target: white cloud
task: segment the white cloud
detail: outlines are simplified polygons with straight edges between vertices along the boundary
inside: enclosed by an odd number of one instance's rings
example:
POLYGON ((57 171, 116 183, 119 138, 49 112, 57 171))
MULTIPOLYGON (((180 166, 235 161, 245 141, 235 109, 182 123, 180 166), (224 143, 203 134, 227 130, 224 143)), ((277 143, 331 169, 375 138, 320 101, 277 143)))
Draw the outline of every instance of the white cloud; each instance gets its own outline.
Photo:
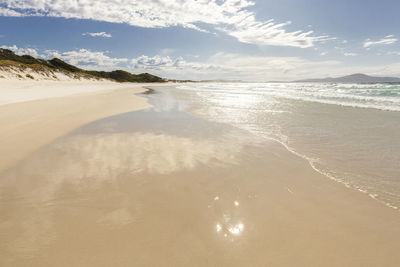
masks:
POLYGON ((113 37, 112 36, 112 35, 105 32, 96 32, 92 33, 88 32, 86 33, 81 34, 84 36, 100 37, 109 38, 113 37))
POLYGON ((180 59, 180 58, 173 60, 168 56, 164 57, 160 56, 157 56, 151 57, 143 55, 143 56, 138 57, 131 60, 132 67, 136 69, 156 70, 160 70, 160 69, 173 67, 177 66, 180 59))
POLYGON ((105 52, 96 52, 85 49, 81 49, 77 50, 64 52, 60 52, 52 50, 46 50, 45 53, 47 58, 51 58, 55 57, 63 60, 70 64, 84 68, 96 69, 107 70, 117 68, 119 64, 128 62, 128 59, 124 58, 113 58, 106 55, 105 52))
POLYGON ((5 8, 0 6, 0 16, 17 17, 25 16, 23 14, 17 11, 11 10, 13 9, 5 8))
POLYGON ((0 48, 7 49, 13 51, 15 54, 20 55, 29 55, 35 57, 41 57, 36 49, 30 48, 22 48, 18 47, 15 45, 11 46, 7 46, 3 45, 4 46, 0 46, 0 48))
POLYGON ((180 57, 175 59, 168 57, 157 56, 153 57, 143 56, 131 60, 132 68, 131 70, 135 72, 151 72, 164 77, 183 79, 195 79, 199 80, 206 79, 235 79, 262 81, 281 79, 285 80, 303 77, 297 73, 305 70, 313 72, 325 66, 335 66, 341 62, 335 61, 311 61, 296 57, 266 57, 246 56, 237 54, 217 53, 205 62, 189 62, 180 57))
POLYGON ((15 45, 11 46, 7 46, 3 45, 0 48, 8 49, 12 51, 18 55, 30 55, 37 58, 43 58, 47 59, 56 58, 62 59, 68 63, 82 68, 98 70, 114 70, 117 68, 124 68, 129 61, 127 58, 114 58, 107 55, 106 56, 106 52, 101 52, 84 49, 75 50, 71 51, 61 52, 54 50, 46 50, 39 53, 39 51, 35 49, 31 48, 22 48, 15 45))
POLYGON ((262 45, 285 46, 290 46, 304 48, 312 47, 314 42, 332 39, 327 36, 313 37, 312 35, 313 31, 304 32, 302 31, 288 32, 283 28, 291 23, 290 21, 285 23, 275 24, 273 20, 270 20, 266 22, 259 22, 255 20, 254 16, 249 16, 238 22, 232 27, 226 28, 218 28, 221 30, 236 38, 241 42, 245 43, 262 45))
POLYGON ((173 59, 168 56, 162 57, 164 56, 158 56, 151 57, 143 55, 143 56, 138 57, 131 60, 131 67, 134 69, 144 71, 161 71, 165 72, 178 70, 187 71, 201 71, 214 69, 221 69, 219 66, 205 63, 195 62, 189 62, 185 61, 182 57, 178 57, 173 59))
POLYGON ((255 13, 249 8, 256 4, 250 0, 149 0, 145 1, 141 0, 84 0, 76 1, 54 0, 3 0, 3 13, 7 13, 11 16, 16 15, 25 16, 38 15, 69 18, 90 19, 118 23, 125 23, 135 26, 150 28, 155 28, 175 26, 180 26, 200 31, 208 32, 199 25, 210 25, 223 32, 238 39, 240 42, 261 45, 288 46, 305 48, 313 46, 315 42, 327 40, 328 36, 314 36, 312 31, 288 31, 284 28, 292 22, 278 23, 272 20, 260 21, 255 18, 255 13))
POLYGON ((356 53, 346 52, 345 51, 344 56, 348 57, 351 56, 355 56, 359 55, 356 53))
POLYGON ((365 41, 363 46, 365 47, 363 48, 368 48, 375 45, 387 45, 395 43, 399 40, 393 36, 395 35, 389 35, 377 41, 373 41, 369 40, 365 41))

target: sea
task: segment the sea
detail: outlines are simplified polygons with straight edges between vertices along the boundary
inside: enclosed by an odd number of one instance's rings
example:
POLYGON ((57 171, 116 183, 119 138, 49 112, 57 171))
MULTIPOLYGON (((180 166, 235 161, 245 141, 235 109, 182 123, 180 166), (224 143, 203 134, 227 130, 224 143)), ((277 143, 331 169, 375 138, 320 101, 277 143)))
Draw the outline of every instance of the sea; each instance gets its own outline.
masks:
POLYGON ((192 83, 188 84, 179 84, 169 90, 171 94, 191 104, 183 108, 207 120, 229 124, 263 138, 279 142, 290 151, 307 160, 312 168, 329 178, 341 183, 345 186, 359 191, 394 209, 400 209, 400 84, 347 84, 325 83, 192 83))

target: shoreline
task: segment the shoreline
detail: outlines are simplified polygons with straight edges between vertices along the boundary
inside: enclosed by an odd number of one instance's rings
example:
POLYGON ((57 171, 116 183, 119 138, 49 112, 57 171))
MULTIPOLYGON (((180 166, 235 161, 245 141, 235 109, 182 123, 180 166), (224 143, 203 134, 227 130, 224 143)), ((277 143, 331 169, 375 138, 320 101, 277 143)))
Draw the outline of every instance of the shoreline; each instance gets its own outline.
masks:
POLYGON ((398 206, 395 206, 382 200, 377 198, 377 196, 367 191, 353 186, 349 183, 341 180, 331 175, 320 170, 316 167, 315 166, 313 160, 305 155, 302 154, 298 152, 283 142, 274 138, 266 137, 265 138, 265 139, 270 140, 279 144, 283 147, 290 153, 300 158, 305 160, 315 172, 325 177, 330 180, 356 192, 356 193, 360 193, 363 195, 365 195, 381 204, 385 207, 389 208, 396 211, 400 211, 398 206))
MULTIPOLYGON (((344 190, 349 189, 353 191, 353 192, 357 194, 361 193, 361 196, 367 196, 367 198, 376 202, 382 206, 382 208, 388 208, 393 211, 400 211, 399 207, 395 206, 380 199, 379 199, 373 194, 365 190, 360 189, 353 186, 349 183, 341 180, 329 174, 322 171, 315 167, 312 159, 298 152, 285 143, 275 138, 271 137, 264 137, 266 136, 260 137, 268 141, 271 141, 281 147, 294 156, 300 159, 305 161, 309 166, 316 174, 328 179, 328 181, 333 182, 338 185, 343 187, 344 190)), ((156 92, 157 87, 154 86, 149 85, 144 88, 151 90, 150 94, 151 93, 156 92)), ((192 115, 199 118, 210 121, 206 119, 193 112, 187 111, 192 115)), ((229 125, 229 123, 217 122, 229 125)), ((254 134, 249 131, 247 132, 252 135, 254 134)), ((162 85, 158 87, 164 87, 162 85)), ((386 109, 382 111, 387 111, 386 109)), ((237 127, 236 125, 232 127, 237 127)))
MULTIPOLYGON (((255 134, 267 140, 271 140, 278 143, 291 153, 307 161, 312 169, 316 172, 322 175, 330 180, 334 181, 345 187, 367 196, 378 202, 384 206, 397 211, 400 211, 400 206, 386 199, 381 198, 382 195, 378 193, 365 188, 362 188, 356 184, 353 184, 346 180, 321 169, 318 166, 318 162, 315 158, 309 157, 306 153, 302 152, 289 144, 285 142, 285 139, 280 140, 279 137, 266 135, 261 135, 255 134)), ((334 107, 353 108, 353 106, 341 105, 333 105, 332 103, 320 102, 311 102, 310 103, 321 105, 325 104, 334 107)), ((371 108, 374 113, 375 110, 394 113, 396 111, 390 110, 383 110, 379 109, 371 108)), ((226 124, 235 125, 228 122, 226 124)), ((193 114, 196 115, 194 111, 193 114)), ((200 117, 207 118, 202 116, 200 117)), ((251 130, 248 131, 251 133, 251 130)))
MULTIPOLYGON (((0 106, 0 114, 8 108, 10 126, 19 118, 25 119, 9 131, 9 135, 0 132, 0 148, 9 141, 10 151, 0 151, 8 156, 30 144, 27 136, 33 140, 44 134, 41 146, 28 153, 18 165, 3 172, 1 190, 3 218, 0 222, 0 233, 6 241, 0 247, 0 254, 5 261, 16 266, 47 266, 67 258, 66 265, 83 266, 103 266, 118 265, 157 265, 186 266, 194 262, 200 265, 253 266, 263 266, 268 263, 275 266, 364 266, 370 264, 380 266, 395 266, 400 258, 396 253, 400 247, 400 218, 397 212, 368 197, 345 187, 313 169, 305 158, 297 155, 275 140, 262 140, 230 126, 202 119, 192 113, 186 114, 168 97, 163 98, 163 93, 150 95, 146 98, 135 95, 148 89, 138 84, 131 88, 40 100, 0 106), (130 112, 152 106, 157 110, 130 112), (74 240, 74 233, 86 232, 74 240), (70 132, 83 125, 78 132, 70 132), (25 176, 32 179, 18 179, 25 176)), ((0 115, 0 123, 4 123, 4 117, 0 115)))
MULTIPOLYGON (((0 154, 3 158, 0 162, 0 172, 2 172, 27 156, 34 151, 58 138, 79 127, 90 122, 106 117, 136 110, 150 107, 145 98, 135 95, 147 91, 143 84, 135 84, 99 83, 94 84, 91 91, 74 90, 73 92, 68 92, 68 89, 73 89, 72 86, 76 86, 76 82, 69 84, 62 83, 62 87, 58 93, 58 97, 53 94, 47 95, 49 90, 58 84, 55 82, 48 83, 49 88, 40 89, 35 87, 38 94, 44 92, 41 99, 28 100, 24 98, 15 99, 18 101, 0 105, 0 123, 2 127, 0 131, 0 154)), ((85 86, 86 82, 80 85, 85 86)))

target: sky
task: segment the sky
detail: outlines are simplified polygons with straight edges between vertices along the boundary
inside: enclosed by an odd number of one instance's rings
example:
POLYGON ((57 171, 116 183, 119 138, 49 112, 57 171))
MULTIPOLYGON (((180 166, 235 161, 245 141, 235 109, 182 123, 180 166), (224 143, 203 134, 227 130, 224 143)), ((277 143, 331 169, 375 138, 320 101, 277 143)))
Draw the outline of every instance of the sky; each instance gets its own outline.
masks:
POLYGON ((333 77, 355 73, 363 73, 380 76, 400 76, 400 1, 395 0, 167 0, 0 0, 0 47, 11 49, 18 54, 26 54, 47 59, 57 57, 71 64, 90 70, 108 70, 121 69, 136 73, 148 72, 165 78, 198 80, 225 79, 250 81, 293 80, 306 78, 333 77))

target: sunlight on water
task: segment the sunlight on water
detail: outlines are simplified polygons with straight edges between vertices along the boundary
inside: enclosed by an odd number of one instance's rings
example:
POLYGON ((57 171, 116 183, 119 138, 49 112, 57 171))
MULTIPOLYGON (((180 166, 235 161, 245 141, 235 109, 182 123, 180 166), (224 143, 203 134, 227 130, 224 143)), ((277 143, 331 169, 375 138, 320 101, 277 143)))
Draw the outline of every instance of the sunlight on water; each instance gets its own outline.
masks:
POLYGON ((198 103, 191 111, 207 119, 230 124, 260 136, 276 140, 298 155, 306 158, 315 169, 333 179, 367 194, 391 207, 396 208, 400 206, 400 143, 397 138, 400 130, 400 84, 350 84, 286 83, 211 83, 203 84, 180 85, 174 92, 180 97, 189 98, 191 102, 198 103))
POLYGON ((368 108, 396 111, 400 111, 400 84, 325 84, 313 83, 309 84, 305 83, 265 83, 235 84, 224 83, 220 84, 210 84, 206 85, 202 84, 194 86, 190 85, 179 86, 178 89, 189 90, 194 90, 200 95, 211 91, 216 97, 210 101, 219 101, 221 106, 225 106, 248 107, 253 108, 252 104, 257 101, 257 96, 267 96, 306 101, 355 107, 368 108))

